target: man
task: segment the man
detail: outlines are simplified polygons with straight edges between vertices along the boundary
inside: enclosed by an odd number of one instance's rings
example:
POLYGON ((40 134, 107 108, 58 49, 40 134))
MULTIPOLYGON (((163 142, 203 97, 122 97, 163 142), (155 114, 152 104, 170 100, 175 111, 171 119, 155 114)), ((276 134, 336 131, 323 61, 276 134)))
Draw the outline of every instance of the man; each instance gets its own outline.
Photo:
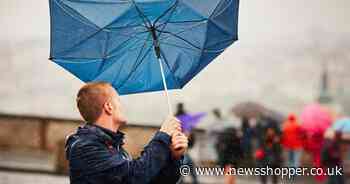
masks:
POLYGON ((77 105, 80 113, 86 122, 84 126, 78 128, 77 132, 69 137, 66 144, 66 152, 69 163, 71 184, 133 184, 176 183, 179 178, 179 167, 184 153, 187 148, 187 138, 181 132, 180 123, 176 118, 170 117, 162 124, 160 129, 146 147, 139 158, 132 160, 126 151, 122 148, 124 134, 119 131, 120 127, 126 124, 126 120, 123 115, 120 101, 117 93, 110 84, 100 82, 87 84, 80 89, 77 96, 77 105))

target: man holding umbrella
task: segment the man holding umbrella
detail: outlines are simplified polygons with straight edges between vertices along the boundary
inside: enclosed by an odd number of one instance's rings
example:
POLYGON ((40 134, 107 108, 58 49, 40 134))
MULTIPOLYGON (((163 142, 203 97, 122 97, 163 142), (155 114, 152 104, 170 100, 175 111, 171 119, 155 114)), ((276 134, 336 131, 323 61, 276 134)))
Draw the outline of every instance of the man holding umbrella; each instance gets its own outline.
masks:
POLYGON ((72 183, 157 183, 150 179, 157 179, 160 174, 168 178, 165 184, 173 180, 175 171, 170 171, 178 164, 177 160, 187 147, 187 141, 181 133, 174 133, 179 125, 171 118, 163 124, 161 129, 146 148, 140 159, 136 160, 127 159, 125 152, 121 148, 123 134, 117 131, 124 121, 121 117, 119 101, 115 90, 121 95, 164 90, 167 98, 169 114, 173 114, 168 89, 181 89, 209 64, 238 39, 238 20, 239 0, 188 0, 184 1, 176 0, 168 0, 164 1, 152 0, 109 1, 99 0, 69 1, 65 0, 49 0, 50 10, 50 59, 84 82, 90 82, 103 81, 112 84, 99 91, 100 87, 84 86, 78 95, 78 106, 82 116, 90 124, 80 129, 68 142, 67 151, 70 162, 72 183), (91 94, 92 98, 88 97, 85 101, 84 93, 91 94), (106 94, 105 89, 112 90, 113 85, 113 92, 106 94), (101 141, 107 142, 108 151, 101 141))
POLYGON ((180 123, 176 118, 170 117, 162 124, 160 129, 146 147, 139 158, 133 160, 123 148, 123 140, 124 134, 118 130, 127 122, 122 112, 119 97, 115 89, 108 83, 101 82, 97 83, 88 83, 79 90, 77 97, 77 105, 80 113, 86 122, 86 124, 78 129, 75 133, 68 137, 66 145, 66 152, 70 170, 70 180, 71 184, 99 184, 106 183, 121 184, 176 183, 180 177, 179 172, 179 167, 181 163, 182 157, 187 148, 188 141, 185 135, 181 131, 180 123))

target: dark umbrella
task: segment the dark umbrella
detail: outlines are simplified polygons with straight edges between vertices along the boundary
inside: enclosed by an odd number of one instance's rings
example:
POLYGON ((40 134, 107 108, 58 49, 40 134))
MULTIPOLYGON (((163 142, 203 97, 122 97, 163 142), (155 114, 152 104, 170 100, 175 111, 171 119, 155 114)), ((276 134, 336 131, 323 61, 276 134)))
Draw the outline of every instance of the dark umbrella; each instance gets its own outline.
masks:
POLYGON ((262 116, 270 119, 278 123, 282 123, 286 120, 286 116, 283 114, 277 111, 269 109, 266 109, 262 114, 262 116))
POLYGON ((238 117, 255 118, 261 117, 266 109, 265 107, 260 104, 259 104, 255 102, 243 102, 236 105, 232 108, 232 112, 238 117))

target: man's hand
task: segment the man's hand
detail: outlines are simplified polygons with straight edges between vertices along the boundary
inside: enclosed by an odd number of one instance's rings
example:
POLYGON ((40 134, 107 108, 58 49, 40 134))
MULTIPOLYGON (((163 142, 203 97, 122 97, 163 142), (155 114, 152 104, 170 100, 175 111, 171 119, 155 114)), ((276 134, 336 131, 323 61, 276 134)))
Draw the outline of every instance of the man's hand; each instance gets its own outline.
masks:
POLYGON ((173 134, 172 139, 171 149, 172 157, 177 160, 181 158, 181 156, 183 156, 186 151, 188 147, 188 138, 182 132, 178 131, 173 134))
POLYGON ((169 135, 170 136, 174 136, 172 135, 176 132, 181 132, 181 126, 180 121, 176 118, 172 116, 169 116, 163 123, 161 126, 160 131, 165 133, 169 135))

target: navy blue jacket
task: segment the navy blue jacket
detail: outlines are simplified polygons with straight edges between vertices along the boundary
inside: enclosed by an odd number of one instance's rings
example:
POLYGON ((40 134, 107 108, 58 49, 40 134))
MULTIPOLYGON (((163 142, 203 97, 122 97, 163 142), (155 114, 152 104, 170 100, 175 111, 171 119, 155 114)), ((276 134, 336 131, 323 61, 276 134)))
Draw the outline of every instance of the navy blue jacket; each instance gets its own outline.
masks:
POLYGON ((123 144, 124 134, 120 132, 115 133, 109 130, 93 125, 85 125, 78 128, 77 132, 67 138, 66 147, 66 156, 69 161, 70 183, 74 184, 166 184, 176 183, 180 177, 179 170, 182 160, 176 161, 172 159, 169 147, 171 143, 170 136, 162 132, 157 132, 153 138, 145 148, 138 159, 132 160, 127 152, 122 147, 123 144))

